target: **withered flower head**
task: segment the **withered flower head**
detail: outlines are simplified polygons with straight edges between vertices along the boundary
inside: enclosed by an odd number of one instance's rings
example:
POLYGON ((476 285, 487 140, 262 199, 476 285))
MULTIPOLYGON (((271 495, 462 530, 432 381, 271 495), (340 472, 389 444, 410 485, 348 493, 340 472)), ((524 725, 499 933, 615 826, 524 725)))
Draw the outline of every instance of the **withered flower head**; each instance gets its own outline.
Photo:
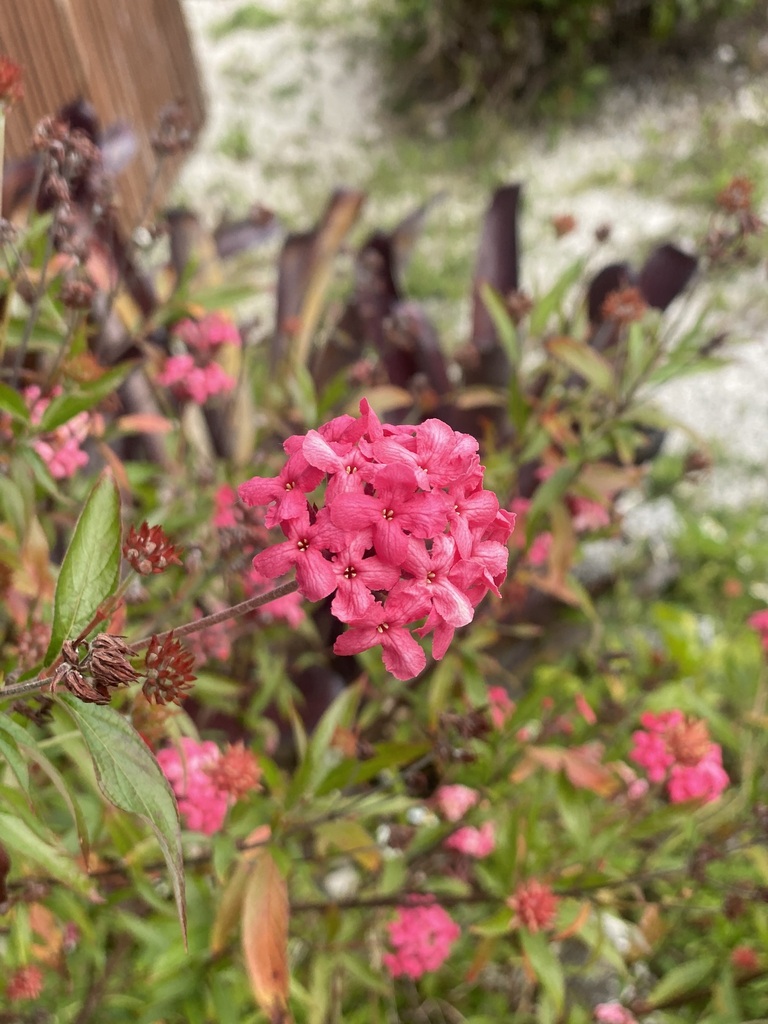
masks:
POLYGON ((182 101, 176 100, 164 107, 160 112, 156 129, 151 137, 151 145, 156 155, 160 157, 172 156, 188 151, 192 144, 192 131, 186 106, 182 101))
POLYGON ((81 279, 70 279, 62 284, 60 296, 63 305, 68 308, 74 310, 86 310, 91 308, 94 294, 94 287, 91 282, 81 279))
POLYGON ((576 218, 571 214, 560 214, 552 217, 551 222, 557 238, 561 238, 575 230, 577 223, 576 218))
POLYGON ((41 968, 35 964, 30 964, 18 968, 11 974, 8 980, 5 993, 9 1002, 15 1002, 38 999, 44 987, 44 977, 41 968))
POLYGON ((137 679, 137 673, 128 660, 132 652, 123 637, 104 633, 99 635, 91 642, 86 661, 87 667, 97 685, 108 689, 130 684, 137 679))
POLYGON ((505 300, 505 304, 508 312, 513 322, 517 325, 531 312, 534 304, 530 296, 524 290, 513 290, 506 295, 505 300))
POLYGON ((196 677, 192 670, 194 665, 194 655, 169 633, 162 642, 157 636, 153 636, 145 657, 145 681, 142 688, 143 693, 147 700, 158 704, 179 703, 185 697, 196 677))
POLYGON ((61 684, 74 695, 84 702, 105 705, 110 703, 111 695, 108 688, 85 676, 77 669, 69 665, 64 665, 56 678, 57 684, 61 684))
POLYGON ((637 287, 629 286, 609 293, 602 305, 601 311, 604 318, 613 322, 620 326, 625 326, 642 319, 648 307, 643 295, 637 287))
POLYGON ((260 789, 261 769, 257 757, 240 742, 228 746, 219 758, 205 768, 216 788, 230 795, 236 799, 240 799, 252 791, 260 789))
POLYGON ((7 107, 23 98, 24 92, 21 67, 4 54, 0 59, 0 105, 7 107))
POLYGON ((31 142, 31 149, 40 152, 46 151, 51 152, 57 157, 63 157, 64 149, 64 142, 68 134, 68 126, 62 121, 49 115, 42 118, 34 127, 31 142))
POLYGON ((178 548, 171 544, 162 527, 158 525, 150 527, 145 520, 137 530, 132 525, 123 544, 123 555, 135 571, 142 575, 148 575, 162 572, 171 564, 181 565, 178 548))
POLYGON ((716 198, 717 205, 729 213, 741 213, 751 209, 754 184, 751 180, 744 176, 735 176, 720 192, 716 198))
POLYGON ((690 767, 696 766, 704 758, 711 746, 707 723, 703 720, 687 720, 672 729, 666 737, 667 746, 677 762, 690 767))

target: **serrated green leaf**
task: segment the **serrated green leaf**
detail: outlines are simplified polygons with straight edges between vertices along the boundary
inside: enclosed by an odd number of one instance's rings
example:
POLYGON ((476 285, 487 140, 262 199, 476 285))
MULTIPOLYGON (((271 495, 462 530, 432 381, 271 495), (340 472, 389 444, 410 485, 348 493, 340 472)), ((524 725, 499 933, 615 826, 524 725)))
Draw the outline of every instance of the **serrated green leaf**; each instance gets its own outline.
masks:
POLYGON ((552 950, 545 935, 541 933, 531 933, 523 930, 520 934, 521 944, 528 960, 540 983, 549 996, 558 1013, 562 1011, 564 1003, 565 985, 562 965, 552 950))
POLYGON ((95 894, 90 879, 78 866, 71 855, 51 845, 44 840, 25 822, 15 815, 0 812, 0 833, 4 846, 21 857, 24 863, 31 863, 37 865, 49 875, 82 894, 95 898, 95 894))
POLYGON ((118 808, 137 815, 153 829, 169 869, 183 934, 186 941, 185 879, 178 809, 173 792, 159 765, 147 746, 128 720, 111 707, 84 703, 69 695, 60 695, 58 699, 75 721, 92 756, 98 784, 105 797, 118 808))
POLYGON ((549 340, 546 344, 547 351, 555 358, 574 371, 597 390, 607 394, 613 394, 617 388, 612 366, 602 355, 588 345, 570 337, 557 337, 549 340))
POLYGON ((716 967, 716 961, 710 957, 703 957, 680 965, 668 971, 651 992, 648 998, 649 1004, 653 1007, 661 1007, 667 1002, 698 988, 706 981, 712 978, 716 967))
POLYGON ((29 423, 29 410, 24 400, 19 392, 2 382, 0 382, 0 409, 15 419, 25 423, 29 423))
POLYGON ((43 413, 38 429, 43 432, 51 431, 64 424, 80 413, 90 409, 116 390, 133 368, 135 363, 126 362, 106 372, 96 380, 82 386, 78 392, 65 394, 53 398, 43 413))
POLYGON ((91 620, 102 602, 111 595, 118 581, 121 533, 119 492, 112 475, 105 471, 95 485, 78 520, 70 545, 64 557, 56 587, 51 641, 45 659, 45 665, 49 665, 59 652, 64 641, 77 635, 91 620))

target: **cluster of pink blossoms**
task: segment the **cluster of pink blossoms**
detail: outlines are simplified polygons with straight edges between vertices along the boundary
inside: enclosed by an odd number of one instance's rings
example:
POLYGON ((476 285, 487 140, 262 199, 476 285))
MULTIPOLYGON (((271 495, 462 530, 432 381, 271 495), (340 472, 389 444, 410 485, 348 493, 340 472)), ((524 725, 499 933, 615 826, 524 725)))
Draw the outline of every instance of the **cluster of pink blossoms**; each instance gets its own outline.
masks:
POLYGON ((163 387, 169 387, 180 401, 190 400, 201 405, 213 396, 232 391, 236 382, 215 360, 215 355, 222 345, 227 344, 239 346, 241 342, 239 332, 233 323, 221 315, 212 313, 197 321, 186 319, 175 326, 173 336, 184 344, 189 351, 168 357, 156 380, 163 387))
POLYGON ((229 805, 249 791, 259 788, 260 769, 254 755, 241 745, 231 746, 223 753, 213 741, 200 742, 184 736, 180 741, 180 750, 176 747, 167 747, 157 752, 156 757, 161 769, 173 788, 181 815, 187 828, 211 835, 221 830, 229 805))
MULTIPOLYGON (((32 442, 33 448, 46 464, 51 475, 56 479, 67 479, 88 463, 88 455, 81 447, 90 432, 91 424, 91 416, 88 412, 82 411, 56 429, 36 436, 32 442)), ((59 387, 54 388, 49 395, 44 397, 39 386, 31 385, 24 390, 23 394, 30 411, 31 422, 35 425, 39 424, 52 398, 57 397, 63 390, 59 387)))
POLYGON ((381 644, 385 667, 399 679, 408 679, 423 671, 427 658, 410 630, 421 620, 427 620, 415 631, 420 637, 433 634, 432 655, 442 659, 456 630, 472 621, 475 606, 491 591, 497 595, 506 576, 508 557, 506 542, 514 528, 514 515, 500 508, 496 496, 484 488, 477 441, 434 418, 415 426, 383 425, 364 399, 359 420, 343 414, 316 430, 289 438, 284 445, 289 459, 278 477, 251 479, 239 487, 240 498, 248 506, 270 505, 265 521, 268 527, 279 526, 287 539, 255 555, 253 567, 266 578, 274 579, 294 568, 300 592, 311 601, 333 595, 332 614, 351 627, 335 641, 334 652, 351 656, 381 644), (324 505, 319 508, 307 498, 327 478, 324 505))
MULTIPOLYGON (((480 827, 464 826, 447 837, 444 842, 445 847, 477 859, 483 859, 492 853, 495 847, 495 832, 494 823, 490 820, 484 822, 480 827)), ((460 821, 470 809, 480 801, 480 794, 475 790, 461 784, 441 786, 435 794, 435 801, 440 812, 446 820, 454 823, 460 821)))
POLYGON ((717 799, 730 782, 722 764, 721 745, 711 742, 705 721, 699 720, 687 720, 681 711, 673 710, 656 715, 649 712, 641 716, 642 729, 633 733, 634 745, 628 756, 644 768, 650 781, 658 783, 665 781, 670 801, 674 803, 698 800, 709 802, 717 799))
POLYGON ((396 917, 388 926, 389 937, 394 951, 383 956, 383 963, 393 977, 406 976, 416 980, 425 973, 437 970, 449 956, 452 946, 460 934, 460 928, 443 908, 435 904, 424 906, 402 907, 397 910, 396 917))

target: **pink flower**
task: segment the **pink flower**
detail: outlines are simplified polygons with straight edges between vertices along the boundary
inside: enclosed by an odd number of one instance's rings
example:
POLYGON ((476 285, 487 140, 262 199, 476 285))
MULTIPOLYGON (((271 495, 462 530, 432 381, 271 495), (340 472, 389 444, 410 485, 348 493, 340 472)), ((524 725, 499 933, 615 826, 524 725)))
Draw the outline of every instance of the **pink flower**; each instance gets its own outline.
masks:
POLYGON ((456 822, 465 816, 466 812, 478 803, 480 795, 477 791, 461 784, 439 786, 435 798, 440 813, 450 822, 456 822))
POLYGON ((751 628, 757 632, 760 637, 763 648, 768 652, 768 609, 764 609, 754 613, 747 619, 747 623, 751 628))
POLYGON ((496 496, 482 488, 483 467, 479 465, 476 440, 434 419, 416 426, 382 424, 365 399, 360 401, 360 418, 342 415, 303 436, 295 435, 283 442, 288 459, 279 475, 268 479, 254 478, 239 486, 240 499, 248 506, 269 505, 265 526, 279 526, 287 539, 256 554, 254 568, 272 580, 295 568, 300 594, 314 601, 333 594, 332 613, 351 628, 335 640, 335 653, 350 656, 380 645, 385 666, 400 679, 410 678, 424 669, 425 654, 413 635, 432 636, 432 655, 437 661, 444 655, 456 629, 471 622, 475 608, 490 590, 497 595, 507 572, 508 552, 505 546, 514 526, 514 514, 499 509, 496 496), (324 504, 315 492, 325 478, 324 504))
POLYGON ((498 730, 502 728, 509 717, 514 713, 515 705, 506 690, 500 686, 493 686, 488 688, 487 694, 493 726, 498 730))
POLYGON ((393 977, 406 976, 416 980, 426 973, 437 970, 449 956, 451 948, 460 935, 460 928, 447 912, 437 905, 398 908, 395 919, 388 925, 389 937, 394 951, 383 956, 383 963, 393 977))
POLYGON ((238 524, 238 520, 235 513, 235 507, 237 496, 234 490, 231 486, 224 484, 219 487, 214 497, 215 509, 213 520, 213 524, 219 529, 228 529, 235 528, 238 524))
POLYGON ((156 378, 158 385, 170 388, 180 401, 190 400, 201 405, 215 395, 232 391, 237 382, 231 377, 214 361, 204 366, 198 365, 191 354, 172 355, 167 359, 163 368, 156 378))
MULTIPOLYGON (((72 477, 80 469, 87 465, 89 457, 80 447, 85 441, 91 429, 92 416, 87 412, 80 412, 53 430, 40 434, 32 439, 32 447, 46 464, 51 475, 56 479, 64 479, 72 477)), ((52 399, 58 397, 62 392, 61 387, 55 387, 48 397, 44 397, 39 386, 33 385, 24 390, 24 397, 30 410, 30 418, 33 425, 39 425, 52 399)))
POLYGON ((535 879, 531 879, 519 884, 513 896, 507 900, 507 904, 514 912, 513 925, 527 930, 533 933, 548 929, 554 922, 559 901, 553 892, 550 886, 535 879))
POLYGON ((617 1002, 598 1003, 594 1010, 594 1020, 600 1024, 637 1024, 637 1020, 631 1012, 617 1002))
POLYGON ((667 788, 671 802, 675 803, 696 800, 710 802, 717 799, 729 784, 729 778, 722 766, 721 747, 713 743, 706 755, 695 765, 675 764, 671 770, 667 788))
POLYGON ((177 798, 179 810, 188 828, 211 836, 222 828, 230 801, 228 794, 217 788, 208 771, 221 758, 221 752, 213 741, 200 742, 184 736, 180 741, 181 751, 175 747, 168 747, 159 751, 156 756, 162 770, 172 787, 177 798))
POLYGON ((482 859, 490 855, 495 847, 495 829, 492 821, 486 821, 478 828, 470 826, 466 826, 453 833, 445 839, 444 844, 446 848, 455 850, 465 855, 478 859, 482 859))
POLYGON ((549 558, 554 536, 548 531, 537 535, 533 540, 527 553, 526 560, 530 566, 538 567, 546 564, 549 558))
POLYGON ((629 754, 630 759, 644 768, 651 782, 662 782, 674 761, 674 757, 668 749, 666 742, 663 736, 657 733, 637 731, 633 733, 634 745, 629 754))
POLYGON ((610 526, 611 519, 608 511, 600 502, 577 496, 572 496, 567 500, 571 513, 573 529, 578 533, 591 532, 610 526))
POLYGON ((241 343, 240 333, 233 322, 220 313, 210 313, 196 321, 188 318, 181 321, 174 326, 173 331, 174 336, 180 339, 190 349, 207 355, 213 350, 224 344, 231 344, 239 347, 241 343))

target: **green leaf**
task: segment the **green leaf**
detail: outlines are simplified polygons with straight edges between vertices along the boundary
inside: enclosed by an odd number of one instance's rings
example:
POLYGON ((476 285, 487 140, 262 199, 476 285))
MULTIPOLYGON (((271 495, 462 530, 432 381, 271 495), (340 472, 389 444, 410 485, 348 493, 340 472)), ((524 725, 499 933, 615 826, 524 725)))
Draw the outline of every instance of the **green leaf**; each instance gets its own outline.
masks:
POLYGON ((253 3, 247 3, 233 11, 230 15, 214 24, 210 31, 211 38, 216 41, 234 32, 241 31, 260 31, 274 26, 281 23, 280 16, 265 8, 253 3))
POLYGON ((0 736, 0 757, 4 758, 13 773, 16 777, 23 791, 29 796, 29 775, 27 765, 20 753, 14 741, 1 735, 0 736))
POLYGON ((710 957, 703 957, 680 965, 668 971, 651 992, 648 1001, 652 1007, 660 1007, 669 1001, 677 998, 700 987, 704 981, 712 980, 716 965, 716 961, 710 957))
POLYGON ((69 547, 64 557, 56 588, 51 641, 45 659, 46 666, 52 662, 66 639, 76 637, 91 620, 102 602, 113 592, 118 580, 121 538, 119 493, 111 474, 104 472, 94 487, 79 518, 69 547))
POLYGON ((186 941, 185 879, 178 809, 173 791, 150 750, 128 720, 111 707, 84 703, 69 695, 61 694, 58 699, 75 721, 92 756, 98 784, 105 797, 118 808, 136 814, 153 829, 169 869, 183 934, 186 941))
POLYGON ((532 500, 527 519, 528 526, 530 531, 529 538, 535 534, 539 528, 537 521, 542 513, 547 511, 564 496, 579 473, 579 466, 574 464, 566 464, 559 467, 552 475, 548 477, 536 491, 532 500))
POLYGON ((25 402, 19 392, 2 382, 0 382, 0 410, 8 414, 13 418, 25 423, 29 423, 29 411, 25 402))
POLYGON ((496 290, 486 283, 483 283, 480 288, 480 296, 491 319, 497 334, 508 355, 511 365, 516 368, 520 364, 521 348, 516 327, 501 297, 496 290))
POLYGON ((609 362, 599 353, 588 345, 569 337, 562 336, 550 339, 546 344, 547 352, 574 371, 596 389, 607 394, 615 393, 616 385, 613 370, 609 362))
POLYGON ((4 846, 10 851, 18 854, 24 863, 31 863, 37 865, 49 875, 90 898, 96 898, 90 879, 78 866, 71 855, 51 845, 44 840, 25 822, 15 815, 0 812, 0 833, 4 846))
POLYGON ((529 319, 529 334, 534 337, 542 333, 546 327, 551 315, 562 306, 565 297, 570 288, 574 285, 581 275, 584 265, 583 259, 578 259, 567 268, 549 291, 537 301, 529 319))
POLYGON ((7 716, 0 716, 0 731, 4 731, 11 738, 28 760, 36 764, 49 778, 66 805, 75 822, 80 846, 87 864, 89 853, 89 838, 84 816, 78 803, 72 796, 62 775, 50 760, 36 745, 26 730, 12 719, 7 716))
POLYGON ((524 952, 540 983, 549 996, 559 1014, 563 1009, 565 988, 563 970, 561 963, 553 952, 545 935, 541 933, 531 933, 527 931, 521 931, 520 938, 524 952))
POLYGON ((38 430, 42 432, 52 431, 70 420, 80 413, 93 407, 116 390, 136 364, 127 362, 106 372, 96 380, 82 387, 79 392, 61 395, 54 398, 46 408, 41 419, 38 430))
POLYGON ((360 689, 356 685, 346 689, 336 698, 323 715, 313 733, 301 763, 295 774, 287 796, 287 805, 291 805, 303 797, 313 795, 326 776, 335 765, 329 754, 329 748, 337 728, 343 724, 350 724, 360 698, 360 689))

